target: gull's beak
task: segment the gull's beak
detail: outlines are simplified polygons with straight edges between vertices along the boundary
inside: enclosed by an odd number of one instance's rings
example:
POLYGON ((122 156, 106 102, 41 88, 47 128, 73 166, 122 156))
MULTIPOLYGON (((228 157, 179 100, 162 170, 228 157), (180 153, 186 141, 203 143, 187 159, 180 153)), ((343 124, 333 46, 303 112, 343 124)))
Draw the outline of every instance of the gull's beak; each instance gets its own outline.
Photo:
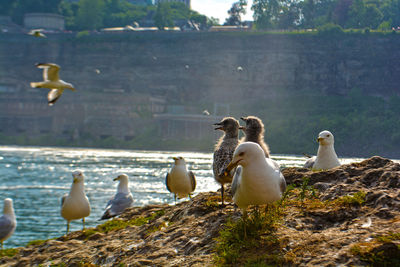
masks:
POLYGON ((176 161, 180 158, 174 157, 171 158, 175 161, 176 161))
POLYGON ((231 161, 226 168, 224 172, 224 175, 227 176, 230 172, 233 169, 238 166, 238 165, 241 160, 240 158, 239 160, 238 160, 235 162, 231 161))
POLYGON ((318 136, 317 141, 318 143, 324 139, 325 138, 319 137, 318 136))
POLYGON ((73 179, 73 183, 77 183, 78 181, 78 180, 75 176, 73 179))
POLYGON ((212 125, 218 126, 220 127, 216 127, 215 130, 222 130, 223 129, 222 124, 220 121, 219 123, 215 123, 212 125))
POLYGON ((247 118, 243 117, 240 118, 240 119, 246 122, 247 120, 247 118))
POLYGON ((112 180, 115 181, 119 180, 119 176, 115 178, 112 180))

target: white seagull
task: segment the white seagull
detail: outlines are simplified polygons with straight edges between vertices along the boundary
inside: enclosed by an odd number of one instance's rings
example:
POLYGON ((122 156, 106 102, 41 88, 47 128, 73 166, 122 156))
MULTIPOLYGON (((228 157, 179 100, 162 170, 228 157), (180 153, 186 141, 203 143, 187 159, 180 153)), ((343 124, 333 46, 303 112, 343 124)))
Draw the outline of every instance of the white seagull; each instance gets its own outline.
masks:
POLYGON ((34 36, 34 37, 47 38, 47 36, 46 35, 42 33, 43 29, 33 29, 29 31, 28 34, 34 36))
POLYGON ((117 192, 108 202, 106 206, 106 209, 100 220, 107 219, 116 216, 120 214, 127 208, 131 207, 131 206, 133 202, 133 197, 130 191, 128 186, 129 182, 128 176, 126 174, 122 174, 112 180, 117 181, 119 181, 119 184, 117 188, 117 192))
POLYGON ((333 168, 341 165, 336 154, 334 147, 334 137, 332 133, 326 130, 321 132, 320 131, 317 141, 319 144, 318 152, 316 158, 315 156, 311 158, 304 164, 304 168, 310 168, 313 170, 324 170, 333 168))
POLYGON ((174 193, 174 199, 176 204, 176 197, 181 198, 187 197, 191 198, 191 193, 195 190, 196 186, 196 182, 195 177, 192 171, 187 171, 186 163, 183 157, 173 157, 174 161, 174 164, 170 172, 166 176, 166 186, 169 192, 174 193))
POLYGON ((74 171, 72 174, 73 178, 73 182, 69 194, 64 195, 61 200, 61 215, 67 222, 67 233, 68 235, 70 221, 80 219, 82 218, 83 226, 83 230, 85 227, 85 217, 90 216, 90 204, 84 190, 84 177, 82 171, 74 171))
POLYGON ((30 82, 31 87, 36 88, 46 88, 51 90, 48 94, 48 105, 51 106, 60 98, 65 88, 74 91, 76 90, 73 85, 64 81, 59 79, 59 74, 60 66, 56 64, 52 63, 37 63, 36 67, 43 69, 43 80, 45 81, 39 82, 30 82))
POLYGON ((13 207, 13 203, 12 199, 8 198, 7 197, 4 201, 3 215, 0 218, 0 235, 1 249, 3 249, 3 242, 9 238, 14 232, 17 224, 15 215, 13 207))
POLYGON ((234 176, 231 189, 234 203, 243 211, 245 218, 247 214, 246 210, 249 205, 259 205, 268 204, 281 199, 286 189, 286 183, 285 179, 280 171, 279 166, 276 162, 269 158, 266 158, 263 150, 259 144, 252 142, 244 142, 237 147, 234 153, 232 161, 227 168, 227 172, 240 165, 237 169, 234 176))

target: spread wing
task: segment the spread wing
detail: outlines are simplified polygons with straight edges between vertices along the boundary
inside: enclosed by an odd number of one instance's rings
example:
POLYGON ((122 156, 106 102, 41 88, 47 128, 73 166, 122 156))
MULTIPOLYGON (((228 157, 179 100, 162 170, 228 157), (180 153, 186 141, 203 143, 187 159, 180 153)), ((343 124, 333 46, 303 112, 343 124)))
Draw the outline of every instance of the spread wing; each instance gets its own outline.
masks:
POLYGON ((49 92, 47 97, 48 101, 48 105, 50 106, 54 105, 54 104, 61 96, 63 92, 63 90, 61 89, 51 89, 50 92, 49 92))
POLYGON ((0 240, 2 240, 7 236, 13 231, 16 225, 16 223, 8 218, 4 216, 0 217, 0 240))
POLYGON ((222 145, 219 149, 214 152, 214 158, 213 167, 214 175, 215 177, 219 177, 223 175, 226 168, 231 161, 232 159, 235 148, 228 147, 222 147, 222 145))
POLYGON ((189 173, 189 176, 191 180, 192 192, 195 190, 196 186, 196 180, 194 175, 192 171, 187 172, 189 173))
POLYGON ((169 173, 167 173, 165 181, 166 185, 168 191, 171 192, 171 190, 169 184, 170 176, 169 178, 169 173))
POLYGON ((234 196, 239 186, 239 178, 241 174, 242 168, 241 166, 238 166, 236 169, 231 186, 231 195, 234 196))
POLYGON ((43 69, 43 78, 44 80, 57 81, 59 80, 59 74, 58 74, 60 67, 59 65, 52 63, 39 63, 35 65, 38 66, 36 67, 43 69))

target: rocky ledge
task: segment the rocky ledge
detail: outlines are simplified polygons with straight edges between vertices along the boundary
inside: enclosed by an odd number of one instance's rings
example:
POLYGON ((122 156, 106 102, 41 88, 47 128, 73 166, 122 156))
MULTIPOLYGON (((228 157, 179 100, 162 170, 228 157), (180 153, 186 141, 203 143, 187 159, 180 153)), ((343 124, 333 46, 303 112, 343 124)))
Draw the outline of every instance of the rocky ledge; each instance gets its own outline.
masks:
POLYGON ((400 165, 389 160, 379 157, 373 157, 362 162, 345 165, 326 171, 315 172, 300 168, 287 168, 282 171, 290 186, 284 200, 276 205, 271 205, 263 211, 256 209, 252 210, 246 224, 246 236, 244 235, 243 222, 240 211, 230 204, 221 210, 218 192, 200 193, 191 201, 183 202, 173 206, 165 205, 151 205, 127 210, 120 218, 109 221, 97 227, 71 233, 56 239, 35 242, 27 247, 1 251, 0 266, 102 266, 198 266, 259 264, 256 266, 273 265, 305 265, 332 266, 342 265, 369 266, 400 266, 400 165))

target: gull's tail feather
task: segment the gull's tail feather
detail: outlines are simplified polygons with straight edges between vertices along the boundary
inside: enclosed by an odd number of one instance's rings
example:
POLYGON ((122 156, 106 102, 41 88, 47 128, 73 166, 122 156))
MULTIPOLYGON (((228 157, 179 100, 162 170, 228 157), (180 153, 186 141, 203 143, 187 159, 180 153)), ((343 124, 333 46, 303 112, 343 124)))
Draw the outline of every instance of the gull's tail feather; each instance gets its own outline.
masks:
POLYGON ((41 82, 31 82, 30 85, 32 88, 40 88, 42 84, 41 82))

